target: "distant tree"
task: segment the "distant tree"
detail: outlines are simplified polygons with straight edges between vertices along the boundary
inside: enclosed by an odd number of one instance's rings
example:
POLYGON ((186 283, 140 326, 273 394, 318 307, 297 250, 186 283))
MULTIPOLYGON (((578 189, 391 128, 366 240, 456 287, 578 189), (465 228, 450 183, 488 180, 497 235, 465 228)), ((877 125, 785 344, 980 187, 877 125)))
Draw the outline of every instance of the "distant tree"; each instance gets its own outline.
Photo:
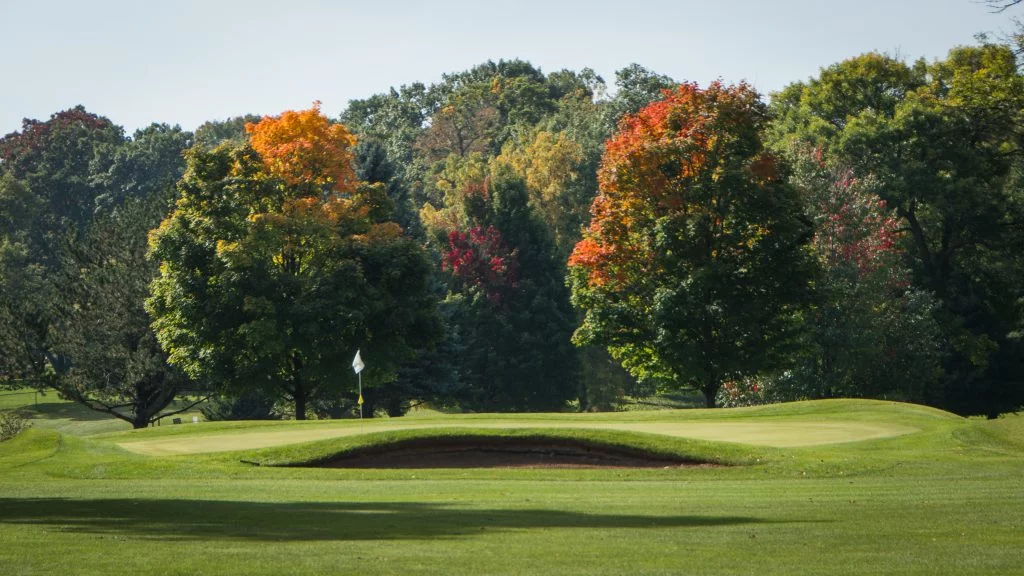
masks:
POLYGON ((152 251, 162 268, 147 305, 159 340, 170 355, 170 361, 195 378, 220 382, 234 391, 256 387, 279 393, 295 404, 295 418, 304 419, 310 402, 325 394, 337 394, 355 349, 362 348, 370 382, 384 383, 392 380, 399 364, 437 336, 437 316, 426 289, 429 265, 422 251, 388 218, 392 207, 381 185, 360 184, 353 168, 353 138, 343 125, 329 123, 316 106, 308 111, 290 112, 249 125, 251 147, 191 150, 176 210, 152 236, 152 251))
POLYGON ((493 145, 500 122, 499 110, 491 105, 488 91, 479 88, 474 90, 466 90, 451 96, 446 104, 432 115, 430 127, 424 132, 417 142, 417 147, 425 156, 434 161, 442 160, 450 154, 465 156, 471 153, 483 153, 489 151, 493 145))
POLYGON ((896 214, 877 196, 877 180, 856 177, 849 168, 826 163, 819 151, 802 150, 794 154, 793 182, 800 191, 816 230, 811 245, 820 269, 815 281, 815 298, 805 316, 808 342, 806 359, 792 367, 786 376, 777 380, 786 390, 773 390, 775 397, 789 399, 831 397, 884 397, 916 402, 935 402, 943 397, 941 374, 941 333, 933 314, 937 304, 931 294, 913 286, 901 239, 902 234, 896 214))
POLYGON ((71 109, 53 114, 48 121, 25 120, 21 131, 12 133, 0 139, 0 158, 5 172, 22 181, 44 205, 39 215, 43 220, 36 228, 36 236, 54 242, 57 231, 74 224, 81 231, 94 211, 96 197, 102 189, 91 180, 92 175, 104 171, 110 166, 114 154, 125 142, 123 130, 106 118, 89 113, 81 105, 71 109))
POLYGON ((456 281, 451 297, 464 299, 460 328, 468 343, 463 365, 470 392, 466 404, 479 410, 544 411, 559 409, 578 394, 578 360, 570 342, 574 320, 563 278, 562 266, 554 257, 553 242, 545 227, 530 208, 525 181, 508 169, 495 165, 481 193, 486 194, 486 208, 467 235, 453 230, 444 260, 456 281))
POLYGON ((0 281, 0 331, 3 348, 0 352, 0 379, 27 379, 37 386, 49 385, 52 374, 62 374, 68 369, 68 360, 55 353, 52 346, 54 330, 58 330, 66 307, 63 283, 66 250, 83 236, 97 206, 97 199, 108 189, 94 178, 109 168, 116 152, 125 142, 123 131, 105 118, 89 113, 81 106, 53 114, 48 121, 25 120, 21 131, 0 138, 0 281))
POLYGON ((417 215, 423 201, 423 175, 427 169, 427 162, 415 156, 414 147, 424 131, 429 115, 434 109, 434 102, 427 93, 427 88, 420 82, 361 100, 351 100, 341 115, 341 121, 357 135, 359 140, 356 152, 358 170, 366 172, 364 179, 370 182, 386 182, 389 195, 396 205, 396 219, 410 235, 419 238, 421 234, 417 215), (382 149, 384 158, 378 156, 382 149))
POLYGON ((461 385, 455 386, 462 406, 476 410, 505 411, 557 410, 578 394, 578 360, 570 342, 573 320, 561 264, 556 258, 550 234, 531 206, 526 181, 508 165, 476 157, 448 165, 451 185, 441 209, 426 208, 421 215, 448 282, 448 294, 443 304, 448 318, 448 347, 463 350, 452 369, 461 385))
POLYGON ((593 191, 587 189, 587 182, 580 172, 585 160, 583 147, 562 133, 557 134, 545 131, 537 131, 527 137, 526 142, 520 145, 510 141, 496 159, 497 163, 506 164, 525 180, 531 205, 535 213, 545 224, 552 234, 559 260, 565 261, 579 237, 580 231, 588 219, 587 206, 593 191))
POLYGON ((722 383, 773 368, 790 359, 788 353, 797 333, 799 313, 807 301, 811 266, 805 247, 811 236, 798 195, 785 181, 785 168, 778 158, 762 148, 762 135, 767 119, 766 108, 755 91, 745 84, 728 87, 715 82, 705 89, 684 83, 635 115, 624 117, 617 134, 608 142, 600 173, 601 189, 593 204, 591 225, 569 259, 573 300, 585 313, 583 325, 575 332, 576 343, 605 345, 636 378, 689 387, 702 391, 710 408, 722 383))
POLYGON ((672 89, 677 85, 676 81, 665 75, 658 74, 643 67, 638 64, 634 63, 616 72, 616 91, 607 108, 608 120, 612 127, 616 126, 620 119, 627 115, 636 113, 649 104, 662 98, 664 90, 672 89))
POLYGON ((356 175, 359 180, 372 184, 380 184, 384 186, 391 201, 395 206, 394 219, 408 233, 413 236, 419 236, 419 227, 418 210, 414 203, 409 186, 399 174, 393 162, 389 159, 386 149, 382 143, 373 137, 366 137, 358 142, 354 151, 355 157, 356 175))
POLYGON ((0 372, 10 376, 27 378, 33 386, 54 388, 61 396, 143 427, 161 416, 188 381, 168 366, 149 328, 149 319, 142 306, 156 268, 145 259, 148 230, 159 222, 171 204, 176 183, 185 168, 181 152, 191 144, 191 134, 165 125, 154 125, 137 132, 131 140, 124 139, 120 128, 78 108, 56 114, 46 123, 26 121, 24 132, 10 135, 2 141, 5 156, 0 212, 15 216, 4 223, 0 301, 4 365, 0 372))
POLYGON ((67 292, 68 310, 53 338, 55 352, 68 360, 68 370, 55 379, 53 386, 63 397, 131 423, 134 428, 143 428, 161 418, 185 411, 196 405, 201 398, 167 410, 183 391, 195 388, 183 374, 167 364, 167 355, 158 345, 143 305, 157 266, 147 259, 147 233, 166 214, 167 198, 153 197, 128 199, 111 213, 98 216, 83 239, 69 250, 67 292))
POLYGON ((878 182, 877 192, 899 219, 915 287, 933 294, 939 303, 934 314, 942 328, 948 393, 940 405, 964 413, 998 413, 1024 404, 1024 371, 1017 360, 1024 352, 1019 341, 1008 338, 1021 314, 1019 305, 1024 268, 1020 248, 1024 206, 1016 173, 1020 164, 1022 135, 1021 112, 1024 108, 1024 80, 1009 46, 985 44, 953 49, 946 60, 911 65, 877 54, 866 54, 829 67, 816 79, 784 89, 785 98, 772 101, 780 120, 772 134, 778 143, 803 142, 822 147, 830 157, 849 166, 858 177, 870 176, 878 182))
POLYGON ((566 98, 584 98, 591 101, 605 97, 607 88, 604 79, 590 68, 585 68, 578 72, 565 69, 548 74, 546 80, 551 97, 560 101, 566 98))
POLYGON ((195 130, 195 143, 206 148, 212 148, 225 143, 236 145, 243 145, 248 138, 245 128, 246 124, 260 122, 261 116, 248 114, 234 117, 221 121, 206 121, 195 130))

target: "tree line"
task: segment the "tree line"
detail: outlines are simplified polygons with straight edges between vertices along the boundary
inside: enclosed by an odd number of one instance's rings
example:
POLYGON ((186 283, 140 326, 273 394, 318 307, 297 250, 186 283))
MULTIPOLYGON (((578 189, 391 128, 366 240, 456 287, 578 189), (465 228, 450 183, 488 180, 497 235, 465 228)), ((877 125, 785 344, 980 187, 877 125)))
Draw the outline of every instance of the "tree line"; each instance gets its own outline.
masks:
POLYGON ((682 83, 634 64, 615 73, 614 89, 590 69, 546 73, 522 60, 485 63, 430 85, 415 83, 355 101, 332 119, 314 107, 266 118, 247 116, 207 122, 193 133, 158 123, 128 135, 111 121, 76 106, 0 138, 0 378, 7 385, 42 387, 140 426, 205 399, 209 417, 266 417, 283 406, 295 418, 349 416, 357 401, 348 364, 357 347, 364 357, 364 412, 401 415, 419 402, 479 411, 608 410, 627 397, 689 388, 703 393, 708 406, 847 396, 919 401, 965 414, 999 414, 1024 404, 1024 178, 1024 81, 1013 45, 986 41, 951 50, 944 60, 907 62, 878 52, 856 56, 765 98, 748 85, 682 83))

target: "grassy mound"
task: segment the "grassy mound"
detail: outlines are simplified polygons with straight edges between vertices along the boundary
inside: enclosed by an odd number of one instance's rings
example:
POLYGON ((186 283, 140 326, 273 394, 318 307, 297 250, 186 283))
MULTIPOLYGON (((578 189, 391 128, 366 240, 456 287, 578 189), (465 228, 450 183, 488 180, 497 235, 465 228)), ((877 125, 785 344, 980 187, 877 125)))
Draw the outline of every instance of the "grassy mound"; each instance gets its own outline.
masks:
POLYGON ((189 424, 97 435, 136 453, 154 456, 249 450, 384 432, 428 428, 491 428, 504 431, 526 428, 605 429, 717 442, 730 442, 769 447, 795 447, 859 442, 906 435, 962 421, 958 416, 917 405, 865 400, 829 400, 736 409, 705 409, 585 414, 570 413, 425 415, 367 420, 362 423, 352 420, 264 422, 225 422, 189 424))

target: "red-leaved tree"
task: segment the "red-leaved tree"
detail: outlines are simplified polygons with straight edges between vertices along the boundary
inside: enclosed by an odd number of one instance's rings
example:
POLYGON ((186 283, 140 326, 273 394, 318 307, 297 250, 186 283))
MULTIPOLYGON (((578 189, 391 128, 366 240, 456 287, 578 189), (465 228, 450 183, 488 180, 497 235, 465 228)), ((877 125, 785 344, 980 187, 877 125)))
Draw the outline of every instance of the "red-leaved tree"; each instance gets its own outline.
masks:
POLYGON ((448 237, 449 245, 448 251, 443 254, 442 268, 451 272, 453 276, 465 288, 481 290, 492 303, 499 304, 505 296, 507 291, 516 287, 518 280, 518 267, 517 252, 508 248, 503 241, 501 234, 492 224, 485 229, 479 226, 472 227, 468 233, 457 230, 451 230, 448 237))

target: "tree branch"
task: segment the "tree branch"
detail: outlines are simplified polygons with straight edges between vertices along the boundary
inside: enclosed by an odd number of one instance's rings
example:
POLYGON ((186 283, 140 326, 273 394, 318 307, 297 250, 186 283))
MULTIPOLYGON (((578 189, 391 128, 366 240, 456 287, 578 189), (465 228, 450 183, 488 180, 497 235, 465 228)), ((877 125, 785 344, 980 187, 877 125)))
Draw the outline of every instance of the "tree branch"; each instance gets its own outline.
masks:
POLYGON ((984 0, 983 3, 989 7, 991 12, 996 13, 1001 13, 1009 8, 1022 3, 1024 0, 984 0))

